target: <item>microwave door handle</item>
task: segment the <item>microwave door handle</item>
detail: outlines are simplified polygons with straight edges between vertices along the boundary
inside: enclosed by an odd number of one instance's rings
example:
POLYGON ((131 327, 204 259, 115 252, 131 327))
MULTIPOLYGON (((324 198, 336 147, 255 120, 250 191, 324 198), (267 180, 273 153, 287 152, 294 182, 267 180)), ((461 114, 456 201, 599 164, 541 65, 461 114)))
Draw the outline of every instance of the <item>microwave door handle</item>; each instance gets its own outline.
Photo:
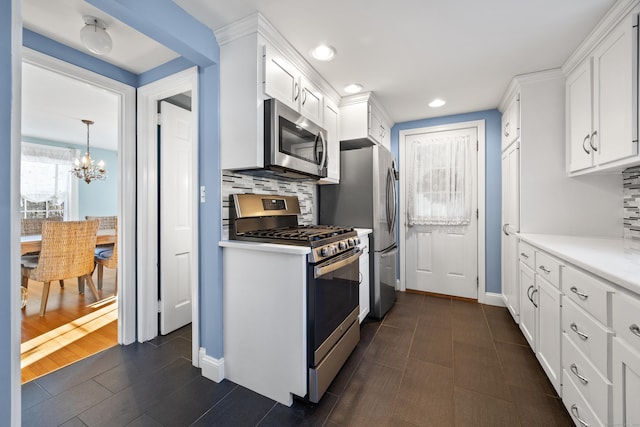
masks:
POLYGON ((322 158, 319 164, 322 169, 323 166, 327 166, 328 157, 327 154, 327 144, 324 138, 324 136, 322 132, 318 132, 318 134, 322 143, 323 150, 322 153, 322 158))

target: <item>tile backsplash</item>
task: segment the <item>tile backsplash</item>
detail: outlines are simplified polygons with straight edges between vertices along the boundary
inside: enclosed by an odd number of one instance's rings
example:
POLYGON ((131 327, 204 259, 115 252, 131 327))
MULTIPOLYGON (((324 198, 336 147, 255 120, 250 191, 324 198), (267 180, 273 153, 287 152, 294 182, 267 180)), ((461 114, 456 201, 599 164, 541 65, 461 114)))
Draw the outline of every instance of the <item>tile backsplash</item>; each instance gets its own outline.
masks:
POLYGON ((230 195, 238 193, 297 195, 299 199, 301 212, 298 219, 299 224, 314 224, 316 221, 316 209, 315 209, 317 190, 317 186, 315 182, 309 181, 291 181, 279 180, 258 176, 246 175, 226 170, 222 170, 222 177, 221 193, 222 201, 222 239, 228 239, 229 233, 229 217, 230 195))
POLYGON ((625 247, 640 251, 640 166, 623 170, 623 185, 624 207, 624 220, 623 218, 624 227, 625 247))

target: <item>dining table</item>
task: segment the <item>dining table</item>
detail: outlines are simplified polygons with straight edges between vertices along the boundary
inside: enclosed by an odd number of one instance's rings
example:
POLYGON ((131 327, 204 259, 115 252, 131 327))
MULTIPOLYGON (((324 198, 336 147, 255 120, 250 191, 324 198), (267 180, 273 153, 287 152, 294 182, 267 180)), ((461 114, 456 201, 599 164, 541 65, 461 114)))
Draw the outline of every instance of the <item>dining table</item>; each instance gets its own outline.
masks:
MULTIPOLYGON (((42 235, 38 234, 39 235, 27 235, 21 236, 21 255, 38 252, 41 250, 42 240, 42 235)), ((114 244, 116 237, 116 229, 101 229, 97 231, 96 240, 96 246, 114 244)))

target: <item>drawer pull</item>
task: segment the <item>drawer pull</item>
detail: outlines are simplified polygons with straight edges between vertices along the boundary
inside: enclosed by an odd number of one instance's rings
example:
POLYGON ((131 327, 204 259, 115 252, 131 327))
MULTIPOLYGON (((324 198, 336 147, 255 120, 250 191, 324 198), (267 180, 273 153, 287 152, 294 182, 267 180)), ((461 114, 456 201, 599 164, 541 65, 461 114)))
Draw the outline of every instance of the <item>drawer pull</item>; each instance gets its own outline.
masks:
POLYGON ((589 338, 588 335, 584 334, 585 333, 580 332, 576 324, 575 323, 571 323, 570 327, 581 339, 586 341, 589 338))
POLYGON ((589 382, 587 378, 579 374, 578 368, 577 367, 575 363, 572 363, 570 367, 571 371, 582 383, 586 385, 589 382))
POLYGON ((582 419, 580 418, 578 408, 576 404, 574 404, 571 406, 571 410, 572 414, 580 424, 584 427, 588 427, 588 423, 582 419))
POLYGON ((543 271, 545 274, 549 274, 551 271, 552 270, 548 270, 544 265, 540 265, 542 266, 539 266, 539 269, 543 271))
POLYGON ((578 291, 577 287, 573 286, 569 289, 575 294, 582 299, 586 300, 588 298, 588 294, 584 294, 584 293, 578 291))
POLYGON ((523 258, 528 259, 529 257, 529 255, 525 254, 527 253, 521 252, 521 254, 520 254, 523 258))
POLYGON ((640 327, 636 324, 631 324, 629 328, 632 333, 637 336, 640 337, 640 327))

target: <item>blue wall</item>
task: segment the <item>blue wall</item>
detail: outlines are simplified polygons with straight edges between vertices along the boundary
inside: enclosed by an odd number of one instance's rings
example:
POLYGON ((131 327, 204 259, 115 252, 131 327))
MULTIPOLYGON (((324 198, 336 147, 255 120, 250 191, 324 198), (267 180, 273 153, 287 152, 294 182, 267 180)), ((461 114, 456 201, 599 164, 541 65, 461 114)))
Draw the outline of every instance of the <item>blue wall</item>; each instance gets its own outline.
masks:
MULTIPOLYGON (((101 148, 91 148, 92 158, 97 161, 104 160, 107 171, 107 179, 104 181, 94 181, 87 185, 83 180, 78 183, 78 219, 82 219, 86 216, 110 216, 117 215, 118 209, 118 155, 116 151, 100 149, 101 148)), ((72 148, 80 150, 81 156, 86 147, 72 144, 37 138, 23 136, 22 140, 26 142, 59 147, 72 148)))
POLYGON ((485 274, 486 292, 501 293, 501 248, 500 233, 501 211, 501 137, 500 133, 501 121, 501 114, 497 109, 484 111, 399 123, 392 128, 391 139, 391 149, 398 162, 400 169, 402 166, 399 162, 399 131, 404 130, 478 120, 485 120, 485 156, 486 160, 485 173, 485 208, 486 212, 485 221, 486 238, 485 238, 486 266, 485 274))

